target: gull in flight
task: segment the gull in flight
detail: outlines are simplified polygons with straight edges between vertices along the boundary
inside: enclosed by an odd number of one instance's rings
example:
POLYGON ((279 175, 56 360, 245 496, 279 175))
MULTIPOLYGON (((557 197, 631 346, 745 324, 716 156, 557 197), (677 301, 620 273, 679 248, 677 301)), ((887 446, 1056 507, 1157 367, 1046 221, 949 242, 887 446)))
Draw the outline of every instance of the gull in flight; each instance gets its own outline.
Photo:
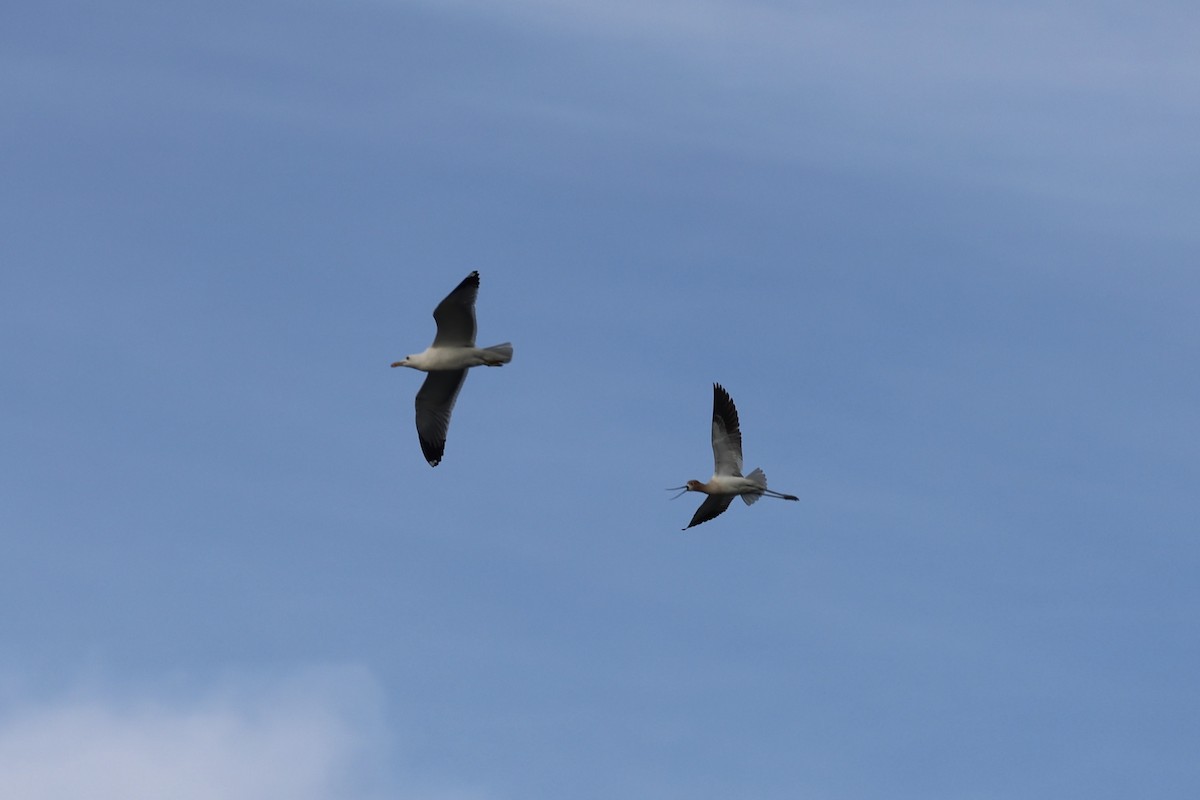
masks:
POLYGON ((443 456, 448 427, 455 402, 470 366, 500 366, 511 361, 513 354, 511 342, 483 348, 475 347, 476 328, 475 303, 480 283, 479 273, 473 270, 432 312, 438 329, 434 341, 425 351, 391 364, 392 367, 409 367, 429 373, 415 399, 417 431, 423 453, 430 466, 438 466, 443 456))
POLYGON ((764 496, 796 501, 798 497, 773 491, 767 488, 767 479, 762 470, 757 468, 745 477, 741 472, 743 464, 741 435, 736 407, 728 393, 721 385, 714 383, 714 394, 712 428, 712 445, 714 456, 714 474, 706 484, 692 479, 683 486, 670 489, 675 490, 702 492, 707 495, 685 530, 717 517, 726 510, 736 496, 740 496, 748 506, 764 496))

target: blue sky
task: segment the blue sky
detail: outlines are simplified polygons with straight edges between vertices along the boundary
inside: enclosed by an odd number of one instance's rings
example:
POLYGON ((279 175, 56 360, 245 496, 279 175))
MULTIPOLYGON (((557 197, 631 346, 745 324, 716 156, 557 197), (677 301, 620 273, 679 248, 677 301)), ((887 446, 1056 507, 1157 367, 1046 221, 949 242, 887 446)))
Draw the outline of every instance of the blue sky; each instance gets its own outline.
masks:
POLYGON ((3 236, 0 240, 0 796, 497 800, 539 798, 1104 798, 1193 796, 1200 788, 1197 484, 1200 477, 1199 242, 1200 13, 1189 4, 598 2, 49 2, 9 4, 0 29, 3 236), (480 270, 479 341, 515 343, 513 364, 469 376, 438 469, 423 461, 411 417, 420 375, 386 366, 431 341, 433 306, 471 270, 480 270), (711 382, 728 388, 740 408, 746 460, 801 503, 761 502, 682 533, 697 503, 662 490, 710 474, 711 382))

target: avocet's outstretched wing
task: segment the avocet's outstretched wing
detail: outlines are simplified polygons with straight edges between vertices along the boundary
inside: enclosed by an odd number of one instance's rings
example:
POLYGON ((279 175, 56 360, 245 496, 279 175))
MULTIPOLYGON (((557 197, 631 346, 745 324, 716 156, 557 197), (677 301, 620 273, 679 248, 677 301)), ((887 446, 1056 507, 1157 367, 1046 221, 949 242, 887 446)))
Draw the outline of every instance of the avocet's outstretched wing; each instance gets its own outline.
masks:
POLYGON ((713 383, 714 393, 712 428, 712 444, 714 456, 714 476, 740 476, 743 464, 741 435, 736 408, 730 396, 720 384, 713 383))
POLYGON ((700 524, 718 516, 728 508, 736 495, 730 494, 726 495, 709 495, 697 510, 686 529, 700 524))

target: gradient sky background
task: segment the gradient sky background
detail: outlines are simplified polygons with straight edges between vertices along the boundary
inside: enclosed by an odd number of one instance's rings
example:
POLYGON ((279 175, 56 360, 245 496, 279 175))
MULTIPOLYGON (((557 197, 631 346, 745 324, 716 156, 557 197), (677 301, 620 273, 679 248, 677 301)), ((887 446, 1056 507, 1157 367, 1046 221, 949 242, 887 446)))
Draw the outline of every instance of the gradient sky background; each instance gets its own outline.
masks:
POLYGON ((0 12, 0 265, 0 796, 26 799, 524 800, 574 798, 1107 798, 1200 796, 1200 507, 1200 148, 1200 12, 1194 3, 839 3, 494 0, 150 2, 16 1, 0 12), (481 271, 480 343, 514 342, 512 365, 472 373, 459 400, 443 464, 430 470, 416 443, 411 402, 423 376, 387 364, 430 343, 435 304, 472 269, 481 271), (710 474, 711 382, 726 385, 740 408, 747 462, 803 502, 763 501, 681 534, 698 502, 662 490, 710 474))

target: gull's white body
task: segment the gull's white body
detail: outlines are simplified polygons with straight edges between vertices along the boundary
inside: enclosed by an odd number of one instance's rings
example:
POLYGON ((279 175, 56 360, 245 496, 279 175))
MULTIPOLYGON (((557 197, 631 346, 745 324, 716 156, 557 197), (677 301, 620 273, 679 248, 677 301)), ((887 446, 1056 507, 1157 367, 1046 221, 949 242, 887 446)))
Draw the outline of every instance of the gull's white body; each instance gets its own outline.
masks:
POLYGON ((478 271, 469 274, 432 312, 438 329, 434 342, 424 351, 394 363, 391 367, 407 367, 429 373, 416 397, 416 426, 423 453, 431 466, 437 466, 443 455, 451 414, 469 368, 479 366, 500 366, 512 360, 513 349, 510 342, 483 348, 475 347, 476 326, 475 303, 479 286, 478 271))
POLYGON ((743 464, 741 434, 736 408, 730 396, 719 384, 714 384, 714 399, 712 429, 712 444, 714 456, 714 474, 706 483, 690 479, 681 490, 701 492, 707 496, 694 515, 686 529, 715 518, 726 510, 734 498, 740 496, 748 506, 765 496, 795 501, 797 497, 768 489, 766 477, 761 469, 756 469, 747 476, 741 474, 743 464))
POLYGON ((448 346, 431 346, 421 353, 409 356, 397 365, 410 367, 425 372, 462 370, 477 366, 498 366, 511 360, 511 355, 506 359, 492 349, 486 348, 448 346))

